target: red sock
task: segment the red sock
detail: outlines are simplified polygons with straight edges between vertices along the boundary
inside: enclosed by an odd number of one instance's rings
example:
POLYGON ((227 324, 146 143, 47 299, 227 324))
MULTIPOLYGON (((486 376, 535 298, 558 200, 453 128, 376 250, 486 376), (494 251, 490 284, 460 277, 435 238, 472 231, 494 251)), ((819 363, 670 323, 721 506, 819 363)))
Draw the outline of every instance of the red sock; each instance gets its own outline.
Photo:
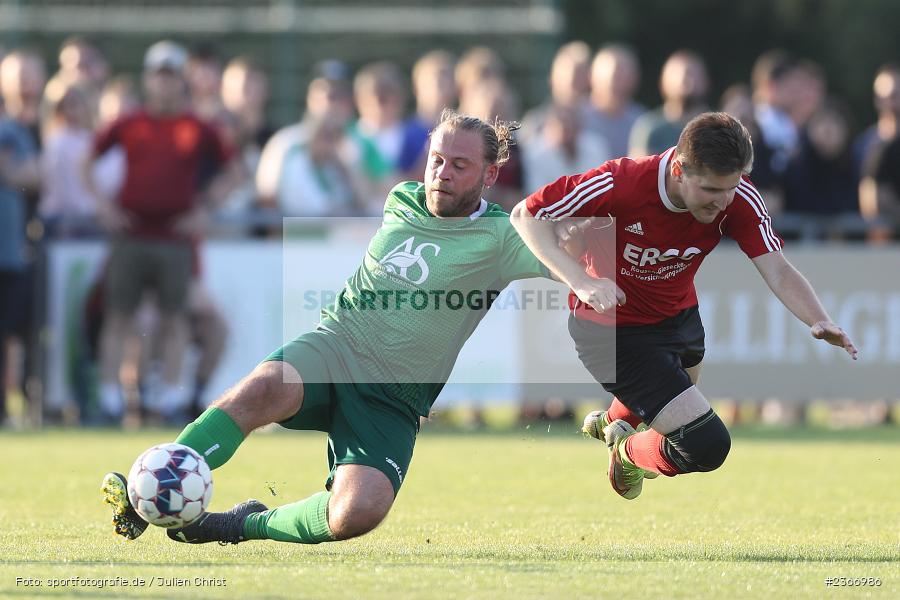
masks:
POLYGON ((610 423, 618 419, 622 419, 629 423, 634 429, 642 422, 641 418, 633 414, 618 398, 614 396, 612 403, 607 411, 607 421, 610 423))
POLYGON ((651 428, 643 432, 628 437, 625 442, 625 449, 626 453, 633 463, 640 468, 662 474, 670 477, 682 473, 678 468, 668 461, 662 451, 662 445, 666 440, 661 434, 651 428))

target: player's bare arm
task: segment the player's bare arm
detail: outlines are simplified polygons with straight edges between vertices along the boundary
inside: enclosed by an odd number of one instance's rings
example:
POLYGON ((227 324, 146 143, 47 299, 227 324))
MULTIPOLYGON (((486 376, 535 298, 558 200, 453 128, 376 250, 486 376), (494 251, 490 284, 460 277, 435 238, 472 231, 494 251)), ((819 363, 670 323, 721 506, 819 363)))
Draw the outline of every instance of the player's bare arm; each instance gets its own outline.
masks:
POLYGON ((559 245, 554 222, 534 219, 522 201, 515 206, 511 214, 511 221, 524 242, 532 251, 562 282, 567 284, 581 301, 592 306, 596 310, 600 312, 608 311, 618 304, 623 305, 626 300, 624 292, 612 281, 606 278, 598 279, 590 277, 576 260, 559 245))
POLYGON ((796 317, 809 326, 812 336, 844 349, 853 359, 857 359, 858 351, 847 333, 834 323, 822 305, 809 282, 784 256, 782 252, 773 252, 751 259, 767 284, 779 299, 796 317))

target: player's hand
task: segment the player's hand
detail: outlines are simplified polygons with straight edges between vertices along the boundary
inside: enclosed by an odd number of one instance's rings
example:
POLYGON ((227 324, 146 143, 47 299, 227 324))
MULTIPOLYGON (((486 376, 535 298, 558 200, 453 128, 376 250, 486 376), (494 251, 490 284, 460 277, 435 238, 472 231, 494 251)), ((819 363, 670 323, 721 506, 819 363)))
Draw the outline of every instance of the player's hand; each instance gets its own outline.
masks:
POLYGON ((558 242, 559 248, 565 248, 567 244, 579 237, 583 232, 594 221, 594 217, 584 218, 586 219, 567 218, 556 223, 554 229, 558 242))
POLYGON ((858 354, 858 350, 852 342, 847 333, 834 323, 827 321, 819 321, 812 326, 810 330, 813 338, 823 340, 831 344, 842 348, 850 355, 852 359, 857 360, 858 354))
POLYGON ((617 305, 624 305, 626 301, 625 293, 611 280, 606 278, 596 279, 597 278, 586 277, 584 281, 573 287, 573 291, 582 302, 591 306, 598 312, 602 313, 611 310, 617 305))
POLYGON ((97 217, 100 224, 103 228, 112 233, 120 233, 126 230, 131 224, 131 220, 126 212, 120 208, 110 203, 101 203, 98 212, 97 217))

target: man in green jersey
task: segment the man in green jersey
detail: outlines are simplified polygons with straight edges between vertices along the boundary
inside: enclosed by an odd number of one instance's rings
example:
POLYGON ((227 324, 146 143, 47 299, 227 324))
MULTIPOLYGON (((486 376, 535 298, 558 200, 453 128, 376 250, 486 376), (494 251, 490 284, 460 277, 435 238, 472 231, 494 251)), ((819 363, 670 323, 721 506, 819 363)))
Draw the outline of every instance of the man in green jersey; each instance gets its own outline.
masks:
MULTIPOLYGON (((347 282, 332 306, 323 310, 319 327, 278 349, 192 423, 175 440, 203 454, 212 470, 227 462, 252 430, 274 422, 290 429, 327 431, 330 472, 324 490, 301 501, 271 509, 252 499, 222 513, 209 513, 183 528, 167 530, 173 540, 190 543, 236 543, 251 539, 270 539, 300 543, 317 543, 358 537, 374 529, 387 514, 406 475, 412 457, 420 416, 426 416, 452 370, 457 355, 500 291, 512 280, 549 275, 547 270, 524 245, 499 206, 485 202, 481 193, 495 183, 502 164, 508 159, 511 127, 445 111, 432 136, 423 184, 409 181, 396 186, 385 201, 382 226, 371 240, 361 266, 347 282)), ((138 537, 147 526, 129 504, 124 476, 109 472, 101 485, 107 502, 113 508, 116 533, 130 539, 138 537)))

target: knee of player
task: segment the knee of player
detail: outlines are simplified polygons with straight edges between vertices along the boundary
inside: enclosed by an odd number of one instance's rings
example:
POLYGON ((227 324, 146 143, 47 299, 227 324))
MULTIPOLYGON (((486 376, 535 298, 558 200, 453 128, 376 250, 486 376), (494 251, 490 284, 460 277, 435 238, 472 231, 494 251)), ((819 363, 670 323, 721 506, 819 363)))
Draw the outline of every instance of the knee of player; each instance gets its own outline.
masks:
POLYGON ((291 414, 299 410, 302 400, 302 382, 294 369, 286 363, 271 361, 260 364, 254 371, 250 379, 250 388, 247 395, 254 400, 271 407, 276 404, 283 405, 284 412, 291 414))
POLYGON ((731 437, 725 425, 717 415, 711 411, 683 428, 685 432, 676 438, 670 439, 670 457, 682 472, 707 472, 715 470, 722 466, 728 456, 731 446, 731 437))
POLYGON ((718 416, 714 414, 714 418, 702 429, 703 437, 701 444, 702 448, 697 457, 697 467, 699 471, 706 472, 716 470, 723 465, 731 449, 731 436, 724 424, 718 416))
POLYGON ((384 520, 390 509, 392 502, 376 499, 355 500, 348 502, 343 502, 338 497, 335 502, 329 505, 328 523, 333 535, 336 540, 343 540, 363 535, 373 530, 384 520))
POLYGON ((725 461, 730 451, 731 445, 731 437, 724 425, 713 435, 709 439, 705 455, 700 465, 700 471, 710 471, 720 468, 725 461))

